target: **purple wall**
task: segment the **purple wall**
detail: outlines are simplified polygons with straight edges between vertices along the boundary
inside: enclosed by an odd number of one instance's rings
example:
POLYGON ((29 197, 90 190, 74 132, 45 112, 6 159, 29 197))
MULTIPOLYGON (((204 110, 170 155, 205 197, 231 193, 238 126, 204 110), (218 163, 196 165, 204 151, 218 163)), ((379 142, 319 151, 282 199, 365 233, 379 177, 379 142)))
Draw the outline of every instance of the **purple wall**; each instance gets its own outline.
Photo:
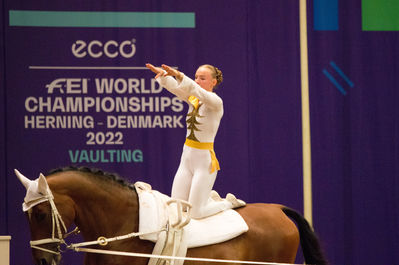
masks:
MULTIPOLYGON (((398 58, 397 43, 398 33, 394 31, 362 31, 362 16, 361 1, 340 1, 339 12, 339 31, 311 31, 309 41, 312 150, 315 226, 324 242, 333 263, 357 264, 370 263, 395 264, 399 261, 398 183, 398 120, 398 58), (345 96, 323 73, 323 69, 327 70, 338 82, 346 92, 345 96), (335 70, 330 61, 336 64, 353 84, 353 86, 335 70)), ((363 11, 363 20, 369 19, 363 11)))
MULTIPOLYGON (((163 1, 129 1, 84 3, 75 0, 62 3, 5 0, 3 11, 5 24, 1 44, 4 65, 0 96, 4 107, 0 112, 5 128, 1 132, 1 159, 0 232, 12 235, 11 250, 11 264, 24 264, 30 262, 29 233, 21 205, 25 192, 13 174, 14 167, 33 179, 53 168, 73 164, 91 166, 118 173, 133 182, 139 180, 148 182, 156 189, 169 194, 173 177, 178 165, 185 132, 178 124, 173 128, 107 128, 106 121, 111 116, 148 115, 153 119, 171 117, 184 124, 186 107, 179 109, 180 105, 168 106, 164 110, 124 112, 91 109, 87 112, 38 111, 34 101, 48 97, 53 101, 80 97, 85 99, 124 98, 136 97, 140 101, 173 100, 167 91, 145 93, 151 86, 152 73, 145 70, 36 70, 29 66, 109 66, 120 67, 143 66, 146 62, 171 64, 192 77, 198 65, 209 63, 218 66, 223 72, 225 80, 217 92, 223 98, 225 111, 215 143, 215 150, 222 165, 214 188, 222 194, 233 192, 248 202, 266 202, 281 203, 303 212, 301 108, 299 30, 299 1, 243 0, 217 1, 174 1, 168 4, 163 1), (10 26, 9 10, 152 12, 189 12, 195 15, 195 28, 119 28, 10 26), (105 56, 77 58, 72 51, 72 45, 79 40, 109 42, 133 41, 137 52, 130 58, 105 56), (60 129, 46 128, 40 129, 32 128, 32 116, 90 116, 95 122, 94 128, 60 129), (128 150, 142 153, 143 161, 129 162, 91 162, 75 160, 76 150, 128 150), (96 90, 96 79, 120 79, 120 85, 132 78, 143 80, 142 93, 103 95, 96 90), (116 136, 123 133, 123 145, 88 145, 90 133, 97 135, 99 142, 104 132, 111 132, 116 136), (57 88, 50 94, 47 85, 67 83, 56 79, 68 79, 73 91, 88 91, 82 94, 70 94, 57 88)), ((332 264, 393 264, 399 262, 398 169, 399 132, 397 80, 398 72, 397 32, 391 31, 362 31, 361 1, 339 1, 339 29, 330 31, 314 30, 313 15, 313 1, 308 1, 308 26, 314 225, 332 264), (343 93, 327 77, 326 71, 335 78, 347 93, 343 93)), ((80 255, 71 253, 66 256, 66 262, 79 263, 80 255)))

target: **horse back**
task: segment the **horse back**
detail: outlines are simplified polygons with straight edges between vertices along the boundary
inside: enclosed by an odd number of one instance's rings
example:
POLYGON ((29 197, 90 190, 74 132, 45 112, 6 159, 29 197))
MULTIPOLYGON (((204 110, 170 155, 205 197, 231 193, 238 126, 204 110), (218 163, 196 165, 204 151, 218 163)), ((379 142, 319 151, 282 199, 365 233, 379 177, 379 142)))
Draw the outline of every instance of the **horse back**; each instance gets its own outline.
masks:
MULTIPOLYGON (((221 259, 256 261, 269 261, 289 263, 294 263, 299 243, 299 235, 298 230, 295 224, 282 210, 284 206, 273 204, 267 204, 258 203, 254 204, 248 204, 244 207, 237 209, 237 211, 245 220, 249 228, 247 232, 235 238, 225 242, 209 246, 190 249, 186 256, 197 257, 207 257, 221 259)), ((185 264, 192 264, 187 261, 185 264)))

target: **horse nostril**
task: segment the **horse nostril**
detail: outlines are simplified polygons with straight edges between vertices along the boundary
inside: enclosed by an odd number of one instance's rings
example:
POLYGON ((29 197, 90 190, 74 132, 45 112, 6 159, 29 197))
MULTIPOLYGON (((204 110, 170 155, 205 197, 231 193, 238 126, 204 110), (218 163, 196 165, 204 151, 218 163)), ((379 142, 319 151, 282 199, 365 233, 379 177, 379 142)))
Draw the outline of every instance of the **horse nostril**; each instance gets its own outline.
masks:
POLYGON ((41 259, 39 265, 49 265, 45 259, 41 259))

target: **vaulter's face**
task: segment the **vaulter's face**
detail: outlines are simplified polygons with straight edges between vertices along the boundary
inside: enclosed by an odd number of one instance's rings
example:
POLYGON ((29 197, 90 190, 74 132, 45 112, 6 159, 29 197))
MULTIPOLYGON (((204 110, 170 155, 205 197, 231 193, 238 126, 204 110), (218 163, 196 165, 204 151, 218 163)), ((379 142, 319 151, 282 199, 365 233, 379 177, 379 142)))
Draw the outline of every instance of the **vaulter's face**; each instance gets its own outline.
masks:
POLYGON ((206 67, 199 67, 196 72, 195 77, 195 82, 199 85, 204 89, 210 92, 212 92, 214 87, 215 86, 217 82, 215 78, 212 77, 212 75, 211 70, 206 67))

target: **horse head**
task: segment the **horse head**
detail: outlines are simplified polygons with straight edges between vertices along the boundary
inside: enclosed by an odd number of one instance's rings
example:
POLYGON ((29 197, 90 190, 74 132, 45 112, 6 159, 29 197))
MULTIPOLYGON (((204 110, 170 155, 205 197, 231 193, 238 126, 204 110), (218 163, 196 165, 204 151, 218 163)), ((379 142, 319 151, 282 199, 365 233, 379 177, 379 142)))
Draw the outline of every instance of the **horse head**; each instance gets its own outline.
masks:
POLYGON ((35 180, 31 180, 24 176, 16 169, 15 174, 27 190, 22 207, 27 216, 30 228, 32 253, 35 264, 40 265, 55 265, 60 263, 61 257, 60 248, 62 244, 65 244, 64 240, 67 227, 72 223, 74 216, 73 207, 68 207, 66 202, 68 199, 65 195, 54 193, 51 190, 45 176, 42 174, 35 180))

